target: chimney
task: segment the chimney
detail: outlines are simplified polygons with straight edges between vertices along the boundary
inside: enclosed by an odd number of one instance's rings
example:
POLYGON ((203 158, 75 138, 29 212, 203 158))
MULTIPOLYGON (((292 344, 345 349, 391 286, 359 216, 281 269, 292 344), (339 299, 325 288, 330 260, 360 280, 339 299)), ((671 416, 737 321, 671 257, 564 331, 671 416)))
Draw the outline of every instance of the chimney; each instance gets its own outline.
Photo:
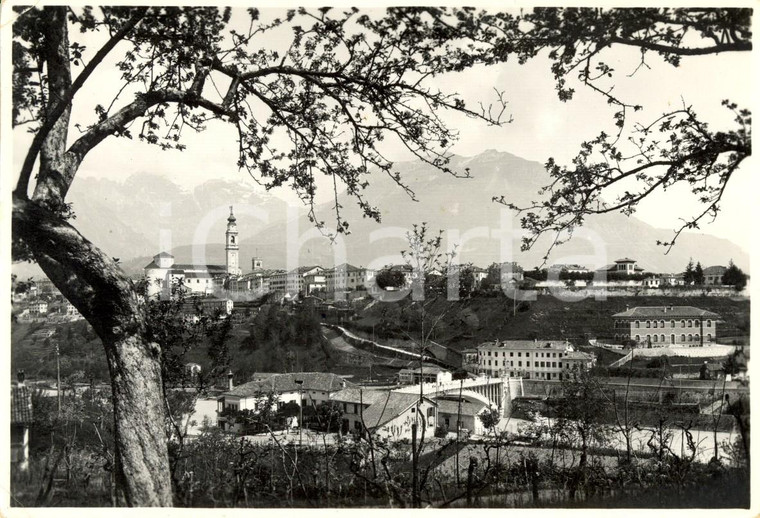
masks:
POLYGON ((233 374, 231 370, 232 369, 230 369, 227 374, 228 384, 228 390, 232 390, 234 386, 233 381, 233 374))
POLYGON ((346 386, 346 382, 345 380, 341 380, 341 388, 345 388, 346 386))
POLYGON ((629 309, 629 305, 627 303, 626 305, 626 311, 630 310, 629 309))
POLYGON ((17 371, 17 379, 19 387, 24 385, 25 377, 25 370, 21 369, 17 371))

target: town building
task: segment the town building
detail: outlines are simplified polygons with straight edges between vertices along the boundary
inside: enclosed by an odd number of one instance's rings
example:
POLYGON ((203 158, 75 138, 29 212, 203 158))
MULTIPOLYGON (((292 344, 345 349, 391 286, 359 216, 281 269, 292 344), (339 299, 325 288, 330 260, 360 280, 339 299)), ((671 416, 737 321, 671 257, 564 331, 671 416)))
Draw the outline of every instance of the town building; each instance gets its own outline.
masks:
POLYGON ((374 285, 374 270, 369 269, 362 267, 357 267, 347 263, 344 263, 333 268, 324 271, 327 296, 335 300, 345 300, 348 296, 348 292, 355 292, 361 290, 367 290, 367 286, 374 285))
POLYGON ((30 303, 28 307, 30 315, 34 316, 38 316, 47 314, 48 310, 48 302, 44 300, 35 300, 30 303))
POLYGON ((186 293, 205 295, 211 295, 224 286, 225 279, 239 277, 243 273, 239 266, 239 252, 238 233, 232 205, 230 211, 225 237, 226 265, 202 264, 176 264, 174 256, 166 252, 162 252, 153 257, 153 261, 144 267, 145 277, 147 284, 147 293, 149 297, 165 299, 171 298, 175 290, 182 290, 186 293))
POLYGON ((717 328, 720 318, 718 314, 691 306, 647 306, 632 308, 614 315, 614 337, 617 342, 633 341, 641 347, 694 346, 712 345, 715 341, 717 336, 717 328))
POLYGON ((144 267, 147 284, 147 293, 149 297, 165 299, 171 298, 177 292, 174 290, 181 290, 188 294, 211 295, 223 285, 224 280, 227 276, 227 267, 223 265, 210 265, 178 264, 174 262, 174 256, 166 252, 162 252, 153 257, 153 261, 144 267))
POLYGON ((457 432, 457 419, 460 423, 459 432, 467 432, 477 435, 483 435, 486 431, 480 416, 489 410, 489 406, 484 403, 477 401, 469 401, 462 399, 461 404, 457 399, 443 398, 436 398, 436 402, 438 406, 438 426, 443 430, 449 432, 457 432))
POLYGON ((592 354, 575 351, 571 344, 565 340, 497 340, 492 342, 486 342, 478 346, 478 372, 496 377, 521 377, 526 379, 555 380, 567 379, 572 372, 592 367, 595 362, 595 358, 592 354))
POLYGON ((717 265, 708 267, 703 269, 704 279, 704 285, 723 285, 722 278, 727 270, 727 268, 723 266, 717 265))
POLYGON ((331 399, 339 404, 343 412, 342 432, 354 431, 361 434, 366 428, 374 437, 395 441, 412 438, 412 425, 417 423, 419 435, 424 429, 427 437, 432 437, 438 420, 437 405, 432 399, 417 394, 378 390, 364 390, 353 386, 332 394, 331 399))
POLYGON ((644 286, 648 288, 659 288, 662 284, 662 278, 658 276, 652 275, 645 278, 643 282, 644 286))
POLYGON ((239 432, 243 429, 223 415, 225 410, 237 411, 242 410, 249 410, 256 411, 264 400, 271 394, 278 399, 276 405, 283 405, 293 402, 301 406, 317 406, 322 403, 330 400, 330 395, 349 386, 354 386, 336 374, 315 372, 278 374, 270 373, 264 375, 254 376, 253 380, 237 386, 233 385, 231 373, 229 375, 229 382, 228 391, 222 394, 217 400, 217 424, 221 429, 239 432))
POLYGON ((17 381, 12 383, 11 388, 11 400, 10 404, 11 410, 10 420, 11 434, 10 442, 11 447, 10 458, 12 466, 19 471, 28 471, 30 432, 30 427, 33 422, 33 415, 32 396, 31 392, 24 382, 25 378, 24 371, 17 372, 17 381))
POLYGON ((474 284, 476 288, 481 288, 480 287, 483 282, 488 276, 488 270, 484 268, 478 266, 474 266, 470 268, 470 272, 472 275, 473 284, 474 284))
POLYGON ((402 369, 398 372, 398 380, 400 384, 419 384, 421 381, 425 383, 439 383, 450 382, 452 378, 452 373, 440 367, 429 365, 423 365, 422 368, 411 367, 402 369))
POLYGON ((581 265, 573 264, 558 264, 551 265, 547 270, 549 277, 555 276, 561 273, 566 274, 585 274, 589 273, 589 269, 581 265))
POLYGON ((644 274, 644 269, 638 266, 636 260, 628 258, 615 260, 613 264, 607 265, 604 267, 597 270, 597 272, 603 272, 607 274, 628 275, 644 274))
POLYGON ((666 286, 684 286, 685 284, 683 273, 676 274, 666 274, 661 277, 661 283, 666 286))

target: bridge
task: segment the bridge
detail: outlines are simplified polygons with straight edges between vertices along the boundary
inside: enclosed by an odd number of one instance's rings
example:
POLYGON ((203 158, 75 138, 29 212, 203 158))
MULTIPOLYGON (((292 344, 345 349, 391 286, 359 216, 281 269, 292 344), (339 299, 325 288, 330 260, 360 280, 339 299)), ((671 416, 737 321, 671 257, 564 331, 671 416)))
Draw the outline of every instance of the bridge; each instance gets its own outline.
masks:
MULTIPOLYGON (((461 390, 462 398, 473 403, 481 403, 498 408, 503 417, 508 417, 511 409, 511 400, 524 395, 522 378, 499 377, 481 376, 482 377, 438 383, 422 383, 422 394, 432 399, 446 395, 459 396, 461 390)), ((396 392, 420 394, 420 385, 412 385, 395 389, 396 392)))

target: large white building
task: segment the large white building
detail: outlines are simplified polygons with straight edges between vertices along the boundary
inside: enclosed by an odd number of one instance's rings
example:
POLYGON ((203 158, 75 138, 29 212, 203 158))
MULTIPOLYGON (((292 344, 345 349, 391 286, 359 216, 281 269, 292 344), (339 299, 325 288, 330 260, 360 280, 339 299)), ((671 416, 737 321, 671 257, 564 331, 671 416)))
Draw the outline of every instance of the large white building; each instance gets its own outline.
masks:
POLYGON ((373 280, 375 273, 374 271, 363 267, 357 267, 347 263, 344 263, 331 269, 325 270, 324 273, 327 294, 334 299, 341 300, 346 297, 347 292, 355 291, 375 284, 373 280))
POLYGON ((721 316, 712 312, 691 306, 646 306, 644 307, 635 307, 613 315, 614 321, 614 337, 617 342, 633 341, 641 347, 696 346, 712 345, 715 341, 717 336, 717 327, 721 316))
POLYGON ((545 340, 497 340, 493 342, 487 342, 478 346, 478 373, 499 377, 507 376, 512 377, 521 377, 526 379, 557 380, 566 379, 574 371, 590 368, 595 364, 595 357, 591 354, 575 351, 569 342, 562 340, 549 341, 545 340))
POLYGON ((226 265, 200 264, 176 264, 174 256, 166 252, 162 252, 153 257, 153 261, 144 267, 145 277, 148 283, 147 292, 149 297, 170 298, 174 289, 182 289, 185 293, 205 296, 210 295, 223 286, 225 279, 239 277, 242 273, 239 264, 239 251, 238 234, 235 216, 231 205, 226 232, 226 265))

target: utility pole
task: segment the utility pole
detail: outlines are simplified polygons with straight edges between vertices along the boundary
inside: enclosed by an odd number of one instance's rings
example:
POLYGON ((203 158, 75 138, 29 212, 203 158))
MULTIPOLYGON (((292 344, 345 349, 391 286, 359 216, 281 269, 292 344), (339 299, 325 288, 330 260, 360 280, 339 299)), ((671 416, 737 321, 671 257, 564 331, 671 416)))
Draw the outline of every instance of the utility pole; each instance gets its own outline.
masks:
POLYGON ((299 387, 299 450, 302 446, 302 440, 303 418, 303 397, 302 393, 303 391, 302 387, 303 383, 303 380, 298 379, 294 381, 299 387))
POLYGON ((56 341, 55 347, 57 366, 57 389, 58 409, 58 413, 60 416, 62 409, 62 397, 61 386, 60 363, 60 351, 58 343, 56 341))

